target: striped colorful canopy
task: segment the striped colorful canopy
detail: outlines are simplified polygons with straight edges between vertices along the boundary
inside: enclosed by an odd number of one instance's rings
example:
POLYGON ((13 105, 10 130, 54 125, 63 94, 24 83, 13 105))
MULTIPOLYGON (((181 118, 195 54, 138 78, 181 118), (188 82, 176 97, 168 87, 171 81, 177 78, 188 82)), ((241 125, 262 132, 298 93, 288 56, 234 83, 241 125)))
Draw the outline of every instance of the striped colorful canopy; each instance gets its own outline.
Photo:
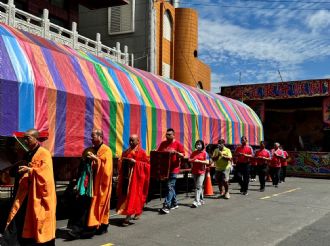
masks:
POLYGON ((173 128, 176 132, 176 139, 183 143, 186 151, 190 153, 197 139, 201 139, 208 143, 215 143, 218 139, 223 138, 230 144, 238 144, 242 135, 246 135, 250 143, 256 146, 263 137, 263 130, 261 122, 253 111, 246 105, 238 101, 184 85, 172 80, 163 78, 144 71, 119 64, 104 58, 100 58, 90 54, 76 51, 70 48, 28 33, 19 31, 5 25, 0 25, 0 136, 11 136, 14 131, 24 131, 31 128, 49 131, 49 138, 45 143, 46 147, 57 157, 79 156, 83 149, 91 144, 90 135, 93 128, 102 128, 105 134, 105 143, 109 145, 115 154, 120 154, 128 145, 129 134, 136 133, 140 136, 142 146, 148 152, 156 147, 164 139, 167 128, 173 128))

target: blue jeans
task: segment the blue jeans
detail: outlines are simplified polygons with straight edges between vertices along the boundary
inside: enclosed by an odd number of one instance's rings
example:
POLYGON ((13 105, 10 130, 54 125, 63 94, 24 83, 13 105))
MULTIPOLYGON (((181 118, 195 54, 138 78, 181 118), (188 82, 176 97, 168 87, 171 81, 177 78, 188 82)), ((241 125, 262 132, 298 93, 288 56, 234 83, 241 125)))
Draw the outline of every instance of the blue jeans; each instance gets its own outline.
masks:
POLYGON ((169 178, 167 184, 168 188, 166 198, 165 196, 164 206, 167 206, 165 207, 170 208, 177 205, 177 201, 176 197, 175 186, 177 178, 177 174, 171 173, 169 176, 169 178))

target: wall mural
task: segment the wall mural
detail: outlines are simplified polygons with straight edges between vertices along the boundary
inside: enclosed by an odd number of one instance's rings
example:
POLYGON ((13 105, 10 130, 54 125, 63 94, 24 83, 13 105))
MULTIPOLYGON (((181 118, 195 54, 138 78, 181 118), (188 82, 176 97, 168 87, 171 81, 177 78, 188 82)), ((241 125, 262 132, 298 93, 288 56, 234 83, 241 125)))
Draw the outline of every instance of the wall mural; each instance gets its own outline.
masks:
POLYGON ((293 175, 297 174, 300 175, 313 177, 318 176, 326 177, 330 177, 330 152, 316 152, 294 151, 288 151, 289 157, 288 164, 289 162, 288 168, 288 172, 293 175))

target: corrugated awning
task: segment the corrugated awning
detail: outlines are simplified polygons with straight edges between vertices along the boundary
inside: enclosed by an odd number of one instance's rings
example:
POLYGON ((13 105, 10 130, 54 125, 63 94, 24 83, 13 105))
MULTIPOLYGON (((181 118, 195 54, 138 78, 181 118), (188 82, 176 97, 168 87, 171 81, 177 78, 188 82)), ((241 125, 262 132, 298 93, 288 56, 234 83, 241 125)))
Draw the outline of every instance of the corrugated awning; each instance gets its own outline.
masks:
POLYGON ((190 153, 197 139, 201 139, 208 143, 215 143, 218 139, 223 138, 230 144, 238 144, 242 135, 246 135, 250 143, 256 146, 263 137, 263 130, 261 122, 254 112, 246 105, 238 101, 184 85, 173 80, 163 78, 144 71, 119 64, 112 61, 82 52, 76 51, 70 48, 28 33, 22 32, 5 25, 0 25, 0 135, 9 136, 16 131, 24 131, 33 127, 39 130, 45 130, 49 132, 49 139, 44 143, 55 156, 79 156, 85 147, 90 145, 90 134, 93 128, 102 128, 105 134, 105 143, 109 144, 114 153, 120 154, 128 145, 129 134, 136 133, 141 137, 141 145, 148 152, 153 149, 164 139, 167 128, 174 128, 176 132, 176 139, 183 143, 186 151, 190 153))

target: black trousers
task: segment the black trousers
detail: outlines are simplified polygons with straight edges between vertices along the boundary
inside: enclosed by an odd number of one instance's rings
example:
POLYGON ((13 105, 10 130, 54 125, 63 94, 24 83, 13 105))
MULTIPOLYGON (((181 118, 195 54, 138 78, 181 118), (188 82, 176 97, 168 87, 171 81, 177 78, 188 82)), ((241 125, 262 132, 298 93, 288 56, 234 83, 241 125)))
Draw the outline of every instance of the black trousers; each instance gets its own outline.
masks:
POLYGON ((250 175, 251 179, 256 179, 257 171, 257 166, 255 165, 250 165, 250 175))
POLYGON ((267 164, 264 164, 256 166, 257 168, 257 172, 259 177, 260 189, 264 189, 265 187, 266 178, 267 174, 267 164))
POLYGON ((282 168, 278 167, 270 167, 269 172, 271 176, 273 185, 278 185, 280 176, 280 169, 282 168))
POLYGON ((238 183, 239 183, 241 187, 240 192, 246 192, 248 191, 249 181, 249 173, 250 169, 249 167, 249 163, 240 163, 236 165, 237 176, 238 178, 238 183))
POLYGON ((281 169, 281 173, 280 180, 285 182, 286 174, 286 172, 287 166, 282 166, 281 169))

